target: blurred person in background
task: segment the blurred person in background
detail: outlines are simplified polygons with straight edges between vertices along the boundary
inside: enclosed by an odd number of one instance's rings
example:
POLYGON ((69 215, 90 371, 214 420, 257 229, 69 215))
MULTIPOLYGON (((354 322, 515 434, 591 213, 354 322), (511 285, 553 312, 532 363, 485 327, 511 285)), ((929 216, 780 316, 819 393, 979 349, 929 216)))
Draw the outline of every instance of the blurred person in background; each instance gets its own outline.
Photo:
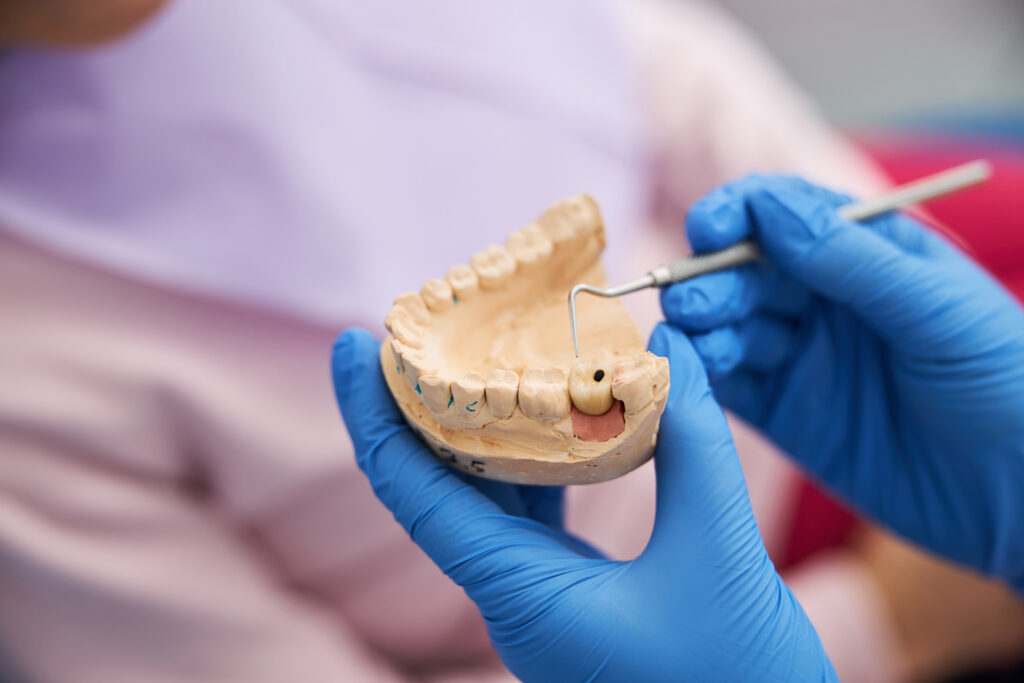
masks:
MULTIPOLYGON (((458 3, 231 2, 111 0, 89 3, 0 0, 0 378, 0 644, 14 668, 31 681, 506 680, 475 608, 403 534, 358 472, 334 406, 326 359, 336 328, 358 324, 376 329, 392 298, 518 227, 561 197, 587 190, 599 200, 609 227, 609 277, 623 279, 684 248, 677 228, 689 204, 715 185, 751 170, 790 172, 863 196, 885 187, 884 178, 823 124, 744 34, 705 4, 529 1, 505 8, 458 3)), ((887 598, 879 576, 899 565, 853 552, 789 577, 842 676, 866 681, 903 677, 902 635, 926 594, 902 607, 887 598)), ((653 514, 651 470, 646 468, 618 481, 568 491, 568 526, 613 556, 632 557, 647 541, 653 514)), ((759 437, 735 423, 753 498, 768 548, 785 544, 788 470, 759 437)), ((657 317, 654 298, 632 304, 642 327, 657 317)), ((995 590, 957 573, 948 590, 995 590)), ((999 592, 991 598, 1003 619, 1014 603, 999 592)), ((939 568, 911 565, 914 575, 944 575, 939 568)))

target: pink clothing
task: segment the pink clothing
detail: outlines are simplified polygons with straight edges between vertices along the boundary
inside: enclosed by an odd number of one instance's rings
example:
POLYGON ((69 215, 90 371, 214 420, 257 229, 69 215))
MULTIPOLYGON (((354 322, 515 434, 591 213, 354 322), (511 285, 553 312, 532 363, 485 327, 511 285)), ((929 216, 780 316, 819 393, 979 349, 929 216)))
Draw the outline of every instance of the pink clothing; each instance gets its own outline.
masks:
MULTIPOLYGON (((377 268, 381 254, 357 241, 342 255, 316 240, 287 249, 370 266, 358 279, 366 298, 302 281, 301 259, 290 265, 280 298, 255 295, 252 284, 278 256, 271 245, 249 255, 261 268, 238 272, 223 288, 201 278, 187 282, 147 261, 109 261, 72 246, 78 238, 37 235, 15 219, 39 217, 37 209, 4 215, 5 228, 22 235, 0 239, 0 530, 0 643, 32 681, 78 682, 428 680, 505 680, 473 605, 419 551, 375 499, 355 465, 331 393, 326 359, 338 325, 310 321, 342 315, 376 324, 385 309, 381 302, 420 281, 377 268), (21 240, 42 241, 95 264, 66 260, 21 240), (337 299, 349 308, 334 310, 324 302, 337 299)), ((549 200, 586 188, 612 207, 610 251, 621 275, 634 275, 684 247, 679 226, 688 203, 725 179, 753 170, 797 172, 857 193, 870 192, 880 184, 870 167, 818 122, 739 31, 708 8, 690 3, 635 2, 618 6, 624 59, 637 76, 637 92, 622 110, 638 112, 642 160, 558 128, 558 115, 538 111, 545 134, 527 137, 536 150, 563 149, 566 166, 512 201, 466 196, 466 216, 490 222, 486 230, 456 230, 444 222, 460 211, 457 202, 398 205, 395 221, 359 238, 394 245, 419 218, 448 245, 427 262, 432 275, 527 220, 549 200), (588 165, 605 169, 598 187, 569 187, 588 165)), ((650 467, 616 481, 569 491, 569 526, 615 556, 633 556, 645 545, 654 507, 650 467)), ((787 480, 755 456, 744 464, 769 547, 785 505, 773 509, 787 480)), ((524 150, 516 158, 476 158, 481 177, 530 178, 540 157, 524 150)), ((628 301, 645 329, 657 315, 653 295, 628 301)), ((364 226, 381 206, 353 204, 356 220, 341 226, 364 226)), ((550 19, 556 35, 573 34, 572 13, 550 19)), ((745 456, 762 454, 751 432, 737 435, 745 456)), ((297 181, 331 184, 323 193, 338 191, 327 171, 297 181)), ((596 47, 566 45, 567 55, 585 58, 596 47)), ((576 84, 596 100, 601 79, 576 84)), ((24 207, 26 185, 19 185, 11 205, 24 207)), ((283 231, 293 224, 287 211, 272 222, 283 231)), ((187 192, 173 200, 178 211, 192 199, 187 192)), ((418 116, 395 103, 394 116, 418 116)))
MULTIPOLYGON (((412 543, 375 498, 353 460, 331 396, 330 377, 322 370, 335 330, 145 285, 61 259, 0 235, 0 303, 5 313, 0 355, 0 558, 0 640, 31 680, 96 682, 409 680, 480 681, 512 680, 495 659, 474 606, 412 543)), ((817 627, 836 667, 849 680, 888 680, 887 626, 879 599, 854 562, 832 563, 787 578, 817 627)), ((616 557, 631 557, 643 550, 653 519, 653 468, 646 466, 623 479, 568 491, 568 526, 616 557)), ((732 424, 762 532, 770 551, 784 544, 792 466, 740 423, 732 424)))
POLYGON ((335 408, 325 364, 335 330, 157 289, 65 262, 4 237, 0 251, 0 282, 6 321, 0 339, 0 416, 4 445, 0 452, 0 545, 4 559, 0 581, 0 640, 33 681, 251 681, 404 680, 398 665, 421 670, 490 658, 489 645, 473 606, 408 540, 375 498, 353 460, 335 408))

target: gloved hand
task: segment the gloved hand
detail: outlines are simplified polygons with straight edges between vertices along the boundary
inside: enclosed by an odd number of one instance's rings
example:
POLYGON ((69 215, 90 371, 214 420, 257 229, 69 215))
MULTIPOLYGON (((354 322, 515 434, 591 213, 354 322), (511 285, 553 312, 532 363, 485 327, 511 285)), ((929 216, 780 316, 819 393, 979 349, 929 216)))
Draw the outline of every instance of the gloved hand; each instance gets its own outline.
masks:
POLYGON ((336 394, 359 461, 379 497, 414 539, 449 577, 462 586, 486 619, 492 642, 510 670, 525 681, 836 680, 814 629, 767 557, 752 513, 739 463, 724 416, 712 397, 703 368, 684 334, 662 325, 651 338, 652 350, 671 359, 671 388, 656 451, 657 483, 656 524, 650 543, 639 558, 626 562, 607 560, 576 539, 538 518, 505 512, 477 487, 435 458, 407 426, 392 401, 378 365, 379 344, 363 331, 346 331, 335 344, 333 363, 336 394))
POLYGON ((894 214, 860 225, 839 219, 835 208, 851 200, 790 177, 750 177, 716 190, 693 206, 687 218, 687 234, 696 253, 718 249, 752 236, 764 250, 767 261, 677 284, 662 292, 662 309, 670 322, 687 332, 707 368, 717 400, 761 429, 817 477, 870 516, 925 547, 1024 588, 1024 313, 1005 291, 950 243, 906 216, 894 214))

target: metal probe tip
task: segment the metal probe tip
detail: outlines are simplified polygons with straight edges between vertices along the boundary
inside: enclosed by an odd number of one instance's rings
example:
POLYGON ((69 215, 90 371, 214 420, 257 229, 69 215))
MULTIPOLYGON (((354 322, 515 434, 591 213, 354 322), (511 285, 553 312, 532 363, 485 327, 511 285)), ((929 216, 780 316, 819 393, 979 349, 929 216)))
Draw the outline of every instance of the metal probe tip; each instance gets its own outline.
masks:
POLYGON ((656 282, 652 275, 648 274, 642 277, 620 286, 604 289, 585 284, 578 284, 572 288, 569 294, 570 321, 575 355, 578 359, 579 353, 577 323, 575 301, 576 294, 584 291, 602 297, 611 298, 654 286, 656 282))
POLYGON ((579 358, 579 352, 577 328, 575 298, 578 293, 586 285, 578 284, 571 289, 569 296, 569 304, 570 318, 572 338, 575 356, 579 358))

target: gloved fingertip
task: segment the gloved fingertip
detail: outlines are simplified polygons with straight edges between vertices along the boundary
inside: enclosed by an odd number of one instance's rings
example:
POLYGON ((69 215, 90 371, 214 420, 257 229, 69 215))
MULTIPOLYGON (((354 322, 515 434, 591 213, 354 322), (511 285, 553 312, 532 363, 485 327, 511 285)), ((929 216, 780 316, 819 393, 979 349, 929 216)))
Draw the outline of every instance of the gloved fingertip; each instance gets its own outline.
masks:
POLYGON ((691 281, 674 284, 661 290, 661 301, 663 312, 668 319, 684 324, 689 318, 699 318, 706 315, 713 306, 712 298, 699 283, 691 281))
POLYGON ((340 406, 351 393, 353 387, 357 384, 359 375, 363 374, 370 365, 376 368, 379 342, 366 331, 358 328, 350 328, 341 333, 335 341, 332 350, 331 365, 333 382, 336 396, 340 406))
POLYGON ((332 368, 339 372, 346 372, 350 369, 352 361, 371 353, 375 355, 379 347, 379 342, 368 332, 360 328, 349 328, 342 332, 335 340, 332 350, 332 368))
POLYGON ((358 453, 396 427, 404 427, 405 423, 387 385, 382 371, 380 357, 380 343, 366 331, 359 329, 351 329, 339 336, 334 345, 332 356, 332 373, 336 399, 346 426, 358 453))
POLYGON ((669 405, 665 408, 668 413, 691 406, 706 394, 710 394, 707 383, 707 374, 690 340, 683 331, 663 321, 656 326, 649 340, 648 348, 654 354, 668 359, 670 376, 669 405))
POLYGON ((709 378, 713 380, 728 374, 735 369, 743 356, 743 349, 741 340, 733 327, 720 327, 699 335, 692 335, 690 341, 702 362, 709 378))
POLYGON ((655 327, 649 339, 648 346, 648 350, 656 355, 668 358, 670 355, 670 345, 673 330, 672 326, 664 322, 659 322, 655 327))
POLYGON ((725 248, 748 236, 749 228, 744 205, 734 186, 730 184, 718 188, 693 204, 686 216, 686 235, 692 249, 697 253, 725 248))
POLYGON ((659 299, 662 311, 665 319, 676 324, 682 324, 685 319, 682 302, 685 294, 682 284, 675 284, 661 289, 659 293, 659 299))
POLYGON ((847 202, 847 198, 810 184, 800 178, 773 177, 765 179, 763 183, 751 188, 745 200, 755 220, 756 229, 769 225, 772 230, 756 230, 762 242, 774 243, 785 242, 803 243, 815 240, 828 232, 839 228, 844 221, 838 215, 837 208, 847 202))

